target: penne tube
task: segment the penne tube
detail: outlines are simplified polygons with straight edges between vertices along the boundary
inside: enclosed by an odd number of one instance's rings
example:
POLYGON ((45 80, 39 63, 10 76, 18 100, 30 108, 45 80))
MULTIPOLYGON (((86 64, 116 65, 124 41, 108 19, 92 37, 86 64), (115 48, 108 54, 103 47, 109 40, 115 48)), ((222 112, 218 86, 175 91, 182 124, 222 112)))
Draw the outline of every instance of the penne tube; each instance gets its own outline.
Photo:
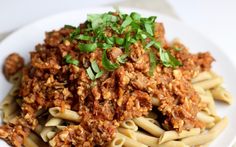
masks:
POLYGON ((212 76, 210 72, 205 71, 200 73, 198 75, 192 79, 192 83, 196 83, 201 81, 208 80, 212 79, 212 76))
POLYGON ((160 102, 158 98, 152 97, 152 105, 155 106, 159 106, 160 104, 160 102))
POLYGON ((197 145, 205 144, 210 142, 218 136, 224 129, 227 125, 228 123, 228 119, 225 117, 219 122, 211 129, 206 133, 203 133, 199 135, 188 137, 181 140, 183 142, 188 145, 192 146, 197 145))
POLYGON ((121 127, 128 129, 134 130, 135 131, 139 130, 138 129, 137 125, 135 124, 133 120, 127 120, 121 123, 121 127))
POLYGON ((147 120, 156 125, 160 127, 160 125, 158 121, 152 118, 146 118, 147 120))
POLYGON ((46 135, 49 140, 51 140, 56 134, 56 132, 54 131, 49 131, 46 135))
POLYGON ((108 147, 122 147, 123 146, 125 142, 125 138, 121 136, 117 137, 119 136, 115 136, 115 138, 109 143, 108 147))
POLYGON ((158 126, 152 123, 147 119, 143 117, 138 117, 140 118, 134 118, 134 122, 140 127, 144 129, 144 130, 157 137, 159 137, 163 132, 164 134, 164 130, 158 126))
POLYGON ((215 102, 210 91, 206 91, 204 95, 199 95, 201 99, 201 101, 208 104, 209 114, 212 115, 216 115, 215 102))
POLYGON ((154 147, 190 147, 184 143, 180 141, 170 141, 162 144, 160 144, 154 147))
POLYGON ((229 104, 231 104, 233 99, 232 98, 231 94, 222 87, 220 86, 217 87, 212 89, 211 92, 213 96, 214 99, 219 100, 225 102, 229 104))
POLYGON ((130 138, 134 140, 137 140, 135 134, 133 130, 123 128, 119 127, 121 128, 118 128, 118 132, 119 132, 130 138))
POLYGON ((148 146, 153 147, 154 147, 158 145, 158 138, 156 137, 151 136, 146 134, 139 131, 133 133, 135 134, 137 140, 142 143, 148 146))
POLYGON ((195 91, 200 95, 204 95, 205 94, 205 90, 201 87, 197 85, 192 85, 195 91))
POLYGON ((179 133, 175 131, 166 131, 160 136, 159 140, 159 144, 165 143, 165 142, 173 140, 185 138, 190 136, 194 136, 200 134, 200 128, 195 128, 191 129, 189 131, 185 130, 183 130, 183 131, 179 133))
POLYGON ((47 138, 47 133, 50 132, 52 132, 53 128, 54 127, 47 127, 43 128, 40 134, 40 135, 44 142, 48 142, 49 140, 48 136, 47 138))
POLYGON ((124 146, 133 147, 148 147, 148 146, 141 143, 126 136, 121 133, 118 132, 116 135, 118 136, 116 137, 125 138, 124 146))
POLYGON ((49 109, 49 113, 53 116, 57 118, 59 118, 72 121, 76 122, 80 122, 81 118, 78 114, 77 112, 70 110, 66 109, 63 111, 62 112, 60 107, 54 107, 49 109))
POLYGON ((221 77, 217 77, 215 78, 203 81, 198 82, 193 84, 195 86, 199 86, 206 90, 209 89, 214 88, 218 86, 223 83, 223 78, 221 77))
POLYGON ((204 112, 198 112, 197 115, 197 119, 207 124, 209 123, 213 123, 215 120, 215 118, 211 116, 204 112))
POLYGON ((53 118, 55 117, 52 118, 48 121, 46 122, 45 126, 58 126, 62 121, 62 119, 58 118, 53 118))

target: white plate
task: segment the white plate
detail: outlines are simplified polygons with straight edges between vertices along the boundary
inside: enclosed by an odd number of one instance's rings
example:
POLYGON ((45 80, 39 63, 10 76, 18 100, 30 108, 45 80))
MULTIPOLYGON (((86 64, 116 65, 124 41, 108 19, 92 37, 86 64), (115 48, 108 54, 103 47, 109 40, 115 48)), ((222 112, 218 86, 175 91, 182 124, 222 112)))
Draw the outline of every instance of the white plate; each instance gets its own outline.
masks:
MULTIPOLYGON (((2 65, 5 57, 9 54, 13 52, 17 52, 21 54, 28 62, 29 59, 29 52, 34 50, 34 46, 38 43, 42 42, 44 38, 44 32, 49 31, 53 29, 58 29, 66 24, 77 25, 85 21, 87 13, 101 13, 113 10, 112 8, 108 7, 102 8, 95 8, 83 9, 75 11, 66 12, 43 19, 24 27, 11 35, 4 40, 0 45, 0 65, 2 65)), ((158 17, 158 21, 164 22, 167 38, 170 42, 174 38, 178 37, 189 47, 191 52, 202 52, 207 51, 211 52, 216 60, 213 66, 214 71, 223 76, 225 80, 225 86, 236 98, 236 90, 234 89, 236 81, 235 74, 236 76, 236 71, 231 61, 210 41, 206 39, 200 34, 189 27, 177 21, 162 15, 155 12, 151 12, 138 9, 121 8, 122 12, 128 12, 134 11, 138 12, 144 16, 149 16, 153 15, 158 17)), ((229 125, 224 131, 216 140, 212 142, 211 147, 224 147, 231 146, 236 135, 235 126, 236 122, 236 118, 234 114, 236 111, 236 107, 235 103, 230 106, 222 104, 217 104, 217 109, 218 113, 222 116, 228 116, 229 120, 229 125)), ((0 76, 0 98, 3 98, 7 93, 11 86, 4 78, 4 77, 1 71, 0 76)), ((0 142, 0 146, 2 147, 4 143, 0 142)))

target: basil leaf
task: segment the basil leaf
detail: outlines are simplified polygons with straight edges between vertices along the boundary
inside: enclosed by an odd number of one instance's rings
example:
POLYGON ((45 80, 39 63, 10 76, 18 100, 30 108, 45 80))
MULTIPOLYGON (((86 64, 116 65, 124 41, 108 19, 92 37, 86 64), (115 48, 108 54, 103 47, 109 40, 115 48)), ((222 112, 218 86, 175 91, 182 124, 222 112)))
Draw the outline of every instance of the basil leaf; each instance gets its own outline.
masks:
POLYGON ((125 20, 123 22, 121 26, 123 28, 127 27, 130 23, 131 25, 132 19, 130 16, 127 16, 125 20))
POLYGON ((100 70, 95 60, 91 62, 91 66, 94 72, 96 73, 100 72, 100 70))
POLYGON ((103 24, 103 22, 102 15, 100 14, 89 14, 88 16, 87 14, 87 19, 90 23, 91 22, 92 29, 94 30, 99 27, 99 26, 103 24))
POLYGON ((124 38, 117 38, 119 37, 115 38, 116 44, 121 45, 123 45, 124 41, 124 38))
POLYGON ((118 64, 117 63, 113 63, 108 59, 106 54, 106 50, 104 50, 102 56, 102 63, 103 67, 107 70, 111 70, 109 71, 114 70, 117 68, 118 68, 118 64))
POLYGON ((73 32, 70 33, 69 37, 72 41, 75 37, 76 36, 79 34, 80 34, 80 28, 76 28, 73 32))
POLYGON ((114 43, 114 39, 115 41, 114 37, 106 37, 105 39, 107 44, 113 45, 114 43))
POLYGON ((92 67, 88 67, 86 70, 86 71, 88 75, 91 80, 95 80, 95 76, 91 68, 92 67))
POLYGON ((95 76, 95 79, 97 79, 101 77, 103 75, 104 71, 102 71, 98 72, 95 76))
POLYGON ((75 36, 75 39, 80 40, 82 40, 87 41, 93 39, 91 37, 86 35, 80 34, 81 35, 75 36))
POLYGON ((150 66, 149 75, 152 76, 153 76, 153 73, 156 67, 157 63, 156 55, 151 51, 149 53, 150 66))
POLYGON ((71 25, 66 25, 68 24, 64 25, 64 28, 71 29, 75 29, 77 28, 71 25))
POLYGON ((67 54, 64 58, 65 58, 65 62, 69 64, 72 64, 78 66, 79 62, 78 60, 72 59, 71 55, 67 54))
POLYGON ((144 23, 144 26, 147 32, 152 36, 154 35, 153 32, 153 25, 150 23, 144 23))
POLYGON ((152 41, 148 43, 145 47, 145 48, 149 48, 150 47, 156 43, 156 41, 152 41))
POLYGON ((175 46, 172 48, 177 51, 181 51, 183 49, 175 46))
POLYGON ((139 16, 141 15, 135 12, 132 12, 130 15, 132 19, 136 21, 140 21, 141 16, 139 16))
POLYGON ((84 44, 82 43, 78 45, 78 46, 80 50, 80 51, 85 52, 93 52, 95 49, 96 51, 97 45, 96 43, 88 44, 84 44))
POLYGON ((129 56, 127 54, 123 54, 123 55, 117 57, 117 61, 120 63, 124 64, 126 62, 126 58, 129 56))
POLYGON ((160 51, 159 50, 160 56, 160 58, 164 66, 169 67, 171 67, 176 68, 174 67, 178 66, 182 65, 182 63, 176 59, 172 54, 171 56, 171 53, 167 51, 165 51, 161 48, 159 49, 160 51))

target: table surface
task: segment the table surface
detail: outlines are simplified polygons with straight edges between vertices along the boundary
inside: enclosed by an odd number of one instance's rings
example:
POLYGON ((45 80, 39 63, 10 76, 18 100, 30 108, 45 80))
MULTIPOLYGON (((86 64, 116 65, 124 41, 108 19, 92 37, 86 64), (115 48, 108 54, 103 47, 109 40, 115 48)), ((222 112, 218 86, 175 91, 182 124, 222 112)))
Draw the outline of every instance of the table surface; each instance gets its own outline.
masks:
POLYGON ((236 54, 236 50, 234 50, 234 42, 236 31, 236 10, 235 8, 236 4, 236 0, 196 0, 198 1, 192 0, 147 0, 128 0, 107 0, 109 1, 101 0, 86 1, 78 0, 67 0, 66 3, 62 0, 52 0, 48 1, 44 0, 39 1, 35 0, 23 0, 19 1, 11 0, 6 1, 4 0, 0 0, 0 20, 5 20, 0 23, 0 41, 12 32, 18 28, 24 25, 33 21, 44 17, 52 14, 73 9, 78 9, 83 7, 98 6, 106 6, 110 5, 115 6, 140 8, 150 10, 162 13, 171 17, 178 19, 191 26, 196 30, 200 32, 205 36, 218 45, 221 50, 236 64, 236 58, 233 56, 236 54))

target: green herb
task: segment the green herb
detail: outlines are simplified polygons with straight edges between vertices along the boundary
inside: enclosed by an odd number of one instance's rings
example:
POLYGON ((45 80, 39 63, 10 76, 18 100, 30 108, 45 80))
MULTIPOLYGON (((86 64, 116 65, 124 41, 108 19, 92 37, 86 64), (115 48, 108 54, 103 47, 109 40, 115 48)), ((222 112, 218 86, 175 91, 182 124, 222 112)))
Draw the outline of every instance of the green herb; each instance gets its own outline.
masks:
POLYGON ((99 26, 103 24, 102 15, 100 14, 89 14, 91 15, 87 15, 87 19, 90 23, 91 22, 92 29, 94 30, 99 27, 99 26))
POLYGON ((132 19, 136 21, 140 21, 141 17, 140 14, 136 13, 137 12, 132 12, 130 15, 132 19))
POLYGON ((69 64, 72 64, 78 66, 79 62, 78 60, 72 59, 71 55, 67 54, 64 58, 65 58, 65 62, 69 64))
POLYGON ((117 69, 119 65, 117 63, 113 63, 108 59, 106 54, 106 50, 104 50, 102 56, 102 64, 105 69, 111 71, 116 69, 116 67, 117 69))
POLYGON ((91 68, 92 67, 88 67, 86 70, 86 71, 88 75, 91 80, 95 80, 95 76, 91 68))
POLYGON ((150 66, 149 75, 152 76, 153 76, 153 73, 156 67, 157 63, 156 55, 151 51, 149 53, 150 66))
POLYGON ((156 41, 152 41, 148 43, 145 47, 145 48, 149 48, 156 43, 156 41))
POLYGON ((117 57, 117 61, 120 63, 124 64, 126 62, 126 58, 129 56, 127 54, 123 54, 123 55, 117 57))
POLYGON ((160 52, 159 50, 160 56, 160 58, 164 66, 169 67, 173 67, 174 69, 177 65, 178 66, 182 65, 182 63, 176 59, 172 54, 171 56, 171 53, 167 51, 165 51, 161 48, 159 48, 160 52))
POLYGON ((91 38, 90 36, 79 34, 81 35, 75 36, 75 39, 87 41, 92 39, 91 38))
POLYGON ((105 39, 107 44, 113 45, 114 43, 114 39, 115 41, 114 37, 106 37, 105 39))
POLYGON ((71 29, 75 29, 77 28, 71 25, 64 25, 64 28, 71 29))
POLYGON ((130 23, 131 25, 132 20, 133 19, 129 16, 128 15, 122 24, 121 27, 124 28, 128 26, 130 23))
POLYGON ((104 43, 98 43, 98 47, 101 48, 105 49, 105 50, 113 47, 112 46, 112 45, 104 43))
POLYGON ((76 28, 72 33, 70 33, 69 37, 72 41, 75 37, 76 36, 80 34, 80 28, 76 28))
POLYGON ((121 45, 125 44, 124 43, 124 38, 117 38, 119 37, 115 38, 116 44, 121 45))
POLYGON ((100 72, 100 70, 95 60, 91 62, 91 66, 94 72, 96 73, 100 72))
POLYGON ((150 23, 144 23, 145 28, 148 33, 152 36, 154 35, 153 32, 153 25, 150 23))
POLYGON ((80 51, 85 52, 93 52, 95 49, 96 51, 97 45, 96 43, 86 44, 81 43, 81 44, 78 45, 78 46, 80 50, 80 51))
POLYGON ((97 79, 101 77, 103 75, 104 71, 100 70, 102 71, 100 71, 95 75, 95 79, 97 79))

